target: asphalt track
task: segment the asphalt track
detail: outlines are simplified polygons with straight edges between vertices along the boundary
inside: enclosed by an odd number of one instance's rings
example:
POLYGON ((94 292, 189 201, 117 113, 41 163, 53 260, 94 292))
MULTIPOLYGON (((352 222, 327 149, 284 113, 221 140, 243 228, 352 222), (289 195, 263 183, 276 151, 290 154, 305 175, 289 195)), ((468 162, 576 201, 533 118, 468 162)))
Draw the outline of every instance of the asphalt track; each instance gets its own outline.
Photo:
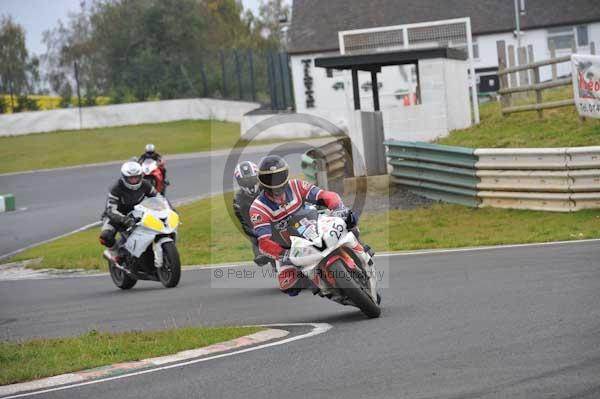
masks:
MULTIPOLYGON (((50 170, 38 172, 0 175, 0 193, 14 193, 19 211, 0 213, 0 257, 30 245, 70 232, 83 226, 98 221, 103 210, 108 189, 118 178, 120 163, 50 170)), ((178 200, 231 190, 232 178, 223 186, 223 172, 227 158, 231 152, 226 150, 209 153, 202 153, 167 157, 168 176, 171 183, 167 193, 170 200, 178 200)), ((273 151, 279 154, 285 154, 293 173, 300 173, 300 155, 309 148, 308 144, 299 142, 256 147, 247 147, 239 160, 251 160, 258 162, 261 157, 273 151)), ((311 141, 316 144, 322 141, 311 141)))
POLYGON ((380 270, 389 270, 389 288, 384 289, 382 318, 367 321, 359 311, 302 293, 298 298, 288 298, 273 288, 213 289, 215 269, 184 272, 180 287, 169 291, 151 283, 141 283, 128 293, 116 290, 107 276, 78 278, 0 282, 0 331, 3 339, 76 334, 93 328, 114 331, 192 325, 218 325, 276 323, 329 323, 334 327, 324 334, 282 345, 187 366, 35 396, 47 398, 309 398, 449 398, 453 399, 494 398, 600 398, 600 242, 580 243, 427 254, 376 257, 380 270))

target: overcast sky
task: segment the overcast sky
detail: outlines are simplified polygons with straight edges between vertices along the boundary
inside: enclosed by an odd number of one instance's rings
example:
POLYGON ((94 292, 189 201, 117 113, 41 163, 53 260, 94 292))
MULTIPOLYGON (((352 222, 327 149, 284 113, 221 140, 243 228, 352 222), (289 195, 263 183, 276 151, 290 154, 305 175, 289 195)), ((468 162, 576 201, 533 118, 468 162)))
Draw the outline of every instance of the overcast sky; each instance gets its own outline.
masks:
MULTIPOLYGON (((16 22, 20 24, 25 28, 27 45, 29 52, 39 55, 45 52, 45 47, 42 43, 42 34, 44 31, 55 27, 59 19, 65 21, 69 12, 78 11, 80 0, 0 0, 0 15, 11 15, 16 22)), ((245 8, 251 8, 256 14, 260 0, 241 0, 245 8)))

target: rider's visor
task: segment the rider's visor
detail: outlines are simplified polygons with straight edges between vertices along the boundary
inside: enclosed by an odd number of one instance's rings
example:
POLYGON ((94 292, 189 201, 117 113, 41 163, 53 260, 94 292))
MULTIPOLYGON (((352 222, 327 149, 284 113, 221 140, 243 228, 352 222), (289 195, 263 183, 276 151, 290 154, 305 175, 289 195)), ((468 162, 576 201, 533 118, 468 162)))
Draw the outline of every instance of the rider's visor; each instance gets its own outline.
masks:
POLYGON ((127 178, 126 176, 126 180, 129 184, 133 185, 137 185, 136 184, 140 183, 140 182, 142 178, 141 176, 128 176, 127 178))
POLYGON ((256 176, 248 176, 250 177, 245 177, 238 179, 238 183, 240 187, 244 187, 251 188, 257 185, 258 184, 258 180, 256 176))
POLYGON ((288 182, 288 178, 289 172, 287 168, 277 171, 269 172, 271 171, 259 175, 259 178, 262 185, 268 188, 279 188, 283 186, 288 182))

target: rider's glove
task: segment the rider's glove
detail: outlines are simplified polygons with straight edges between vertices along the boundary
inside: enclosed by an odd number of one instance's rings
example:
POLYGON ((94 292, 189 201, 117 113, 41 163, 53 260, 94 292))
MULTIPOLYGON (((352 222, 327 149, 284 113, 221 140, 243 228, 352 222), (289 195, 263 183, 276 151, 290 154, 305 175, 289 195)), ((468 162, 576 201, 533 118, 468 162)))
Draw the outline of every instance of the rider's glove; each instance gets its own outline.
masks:
POLYGON ((355 214, 353 213, 351 209, 347 208, 342 208, 335 210, 332 212, 332 216, 338 217, 344 219, 345 222, 349 231, 351 229, 357 226, 357 218, 355 214))
POLYGON ((126 217, 123 222, 123 223, 126 228, 127 229, 131 228, 136 225, 136 221, 135 219, 130 217, 126 217))
POLYGON ((358 221, 356 216, 352 211, 351 209, 348 209, 348 213, 345 220, 347 227, 348 230, 350 230, 357 226, 358 221))
POLYGON ((340 209, 333 210, 331 213, 332 216, 346 220, 348 215, 350 211, 350 209, 346 208, 338 208, 340 209))

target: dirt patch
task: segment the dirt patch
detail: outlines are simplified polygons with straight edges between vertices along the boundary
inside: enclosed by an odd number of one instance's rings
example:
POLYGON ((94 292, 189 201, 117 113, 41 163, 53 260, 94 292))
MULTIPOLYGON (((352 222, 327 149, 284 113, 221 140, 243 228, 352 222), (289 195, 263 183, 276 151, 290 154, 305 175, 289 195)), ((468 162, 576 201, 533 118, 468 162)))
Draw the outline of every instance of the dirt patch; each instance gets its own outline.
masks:
POLYGON ((390 210, 403 209, 408 210, 418 208, 428 207, 435 203, 435 201, 416 195, 405 188, 394 185, 389 188, 389 192, 377 191, 367 192, 364 205, 362 207, 358 202, 355 202, 356 195, 354 193, 343 196, 344 203, 360 213, 367 212, 386 212, 390 210))

